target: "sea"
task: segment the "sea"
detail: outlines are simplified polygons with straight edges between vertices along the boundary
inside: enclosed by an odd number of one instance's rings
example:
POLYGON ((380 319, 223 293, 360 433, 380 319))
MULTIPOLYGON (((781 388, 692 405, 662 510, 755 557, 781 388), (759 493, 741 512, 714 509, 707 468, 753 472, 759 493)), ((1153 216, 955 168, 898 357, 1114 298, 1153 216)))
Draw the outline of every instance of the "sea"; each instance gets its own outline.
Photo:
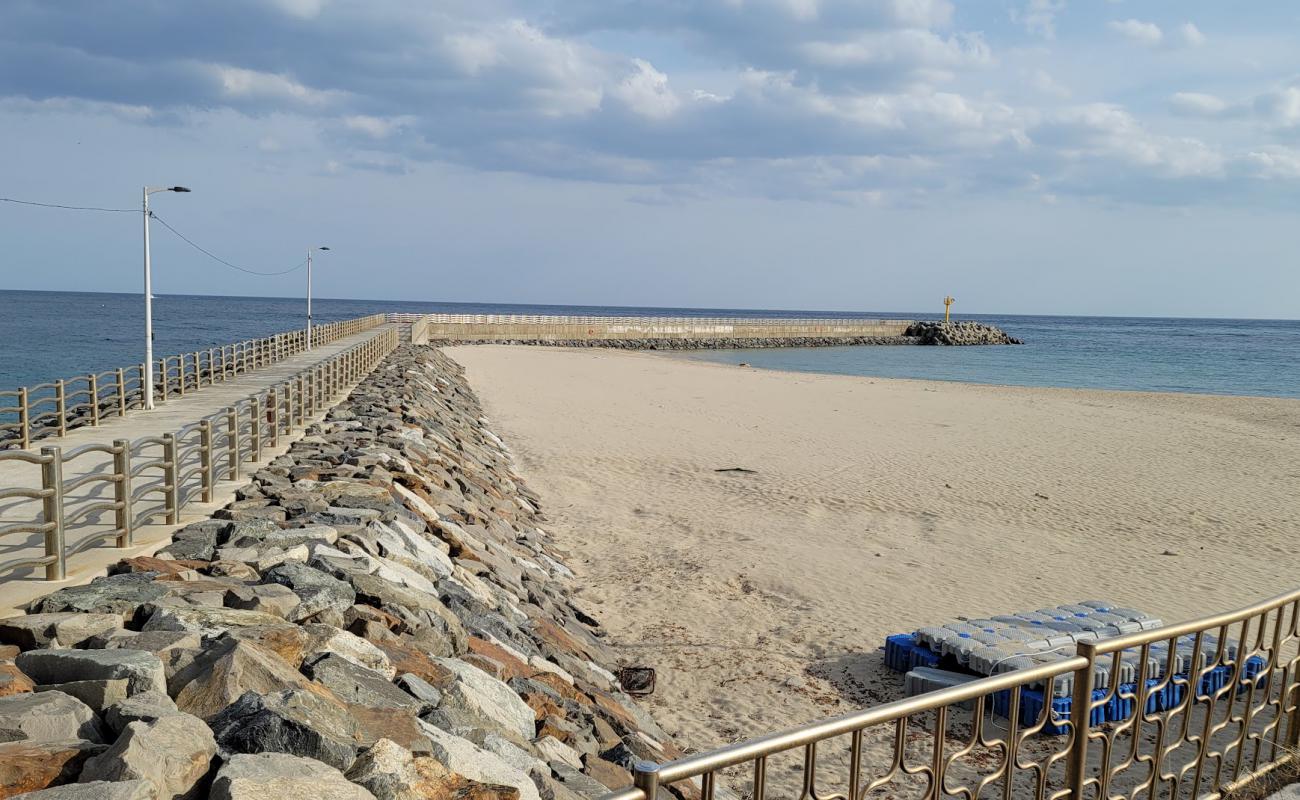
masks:
MULTIPOLYGON (((1023 346, 973 347, 846 347, 694 351, 679 357, 789 371, 1016 385, 1300 398, 1300 320, 1261 320, 996 315, 974 314, 955 317, 990 323, 1025 341, 1023 346)), ((143 348, 143 300, 139 294, 0 291, 0 391, 139 363, 143 348)), ((155 355, 162 357, 304 327, 306 305, 302 299, 161 295, 154 299, 155 355)), ((934 319, 936 314, 903 310, 865 310, 861 312, 754 309, 705 309, 317 299, 312 304, 316 324, 383 312, 498 314, 537 314, 736 317, 751 316, 830 318, 860 316, 902 319, 934 319)))

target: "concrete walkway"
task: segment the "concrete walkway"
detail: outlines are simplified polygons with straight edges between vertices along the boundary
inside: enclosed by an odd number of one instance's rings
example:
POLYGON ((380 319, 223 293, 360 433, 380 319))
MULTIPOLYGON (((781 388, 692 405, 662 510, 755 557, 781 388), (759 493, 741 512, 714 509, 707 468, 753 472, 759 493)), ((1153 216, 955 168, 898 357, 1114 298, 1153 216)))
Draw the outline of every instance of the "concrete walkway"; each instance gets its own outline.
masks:
MULTIPOLYGON (((111 445, 117 439, 135 440, 175 432, 180 428, 226 409, 251 395, 281 383, 305 369, 391 329, 410 327, 389 323, 316 348, 180 398, 171 398, 149 411, 131 411, 125 417, 106 420, 97 427, 88 426, 69 431, 66 436, 41 439, 33 451, 56 445, 66 452, 91 444, 111 445)), ((24 568, 0 573, 0 617, 8 616, 26 602, 67 585, 86 583, 121 558, 151 554, 168 542, 173 531, 194 520, 207 517, 233 499, 235 491, 245 480, 225 481, 226 469, 219 469, 212 503, 193 502, 183 507, 179 524, 151 524, 135 527, 133 547, 118 549, 109 541, 68 557, 65 581, 46 581, 43 568, 24 568)), ((44 555, 43 535, 34 533, 12 533, 0 538, 0 563, 44 555)), ((0 460, 0 489, 41 488, 40 466, 18 461, 0 460)), ((0 527, 40 521, 41 504, 38 500, 9 498, 0 500, 0 527)), ((86 454, 64 465, 63 481, 66 485, 85 475, 112 472, 112 456, 99 452, 86 454)), ((66 527, 65 538, 68 551, 111 528, 112 511, 66 527)), ((241 474, 250 473, 282 453, 302 434, 303 428, 294 428, 288 436, 282 434, 276 447, 263 446, 261 461, 241 464, 241 474)), ((93 481, 67 497, 68 505, 113 499, 111 484, 93 481)), ((352 388, 350 384, 340 396, 325 399, 326 409, 352 388)), ((323 410, 307 423, 323 417, 323 410)))

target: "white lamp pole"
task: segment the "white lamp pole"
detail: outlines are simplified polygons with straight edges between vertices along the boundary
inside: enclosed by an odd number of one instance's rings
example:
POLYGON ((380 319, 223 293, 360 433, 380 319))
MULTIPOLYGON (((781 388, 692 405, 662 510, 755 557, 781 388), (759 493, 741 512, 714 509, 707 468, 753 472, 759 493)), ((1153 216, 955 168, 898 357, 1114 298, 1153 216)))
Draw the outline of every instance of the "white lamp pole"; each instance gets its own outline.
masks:
POLYGON ((153 385, 153 346, 151 277, 149 211, 149 195, 164 191, 188 193, 190 189, 181 186, 165 187, 154 187, 144 186, 143 191, 143 236, 144 270, 145 332, 146 339, 145 348, 144 369, 141 376, 142 382, 143 408, 150 411, 154 408, 153 385))
POLYGON ((312 246, 307 249, 307 336, 306 349, 310 351, 312 342, 312 310, 311 306, 312 296, 312 255, 313 251, 328 251, 331 249, 326 246, 312 246))

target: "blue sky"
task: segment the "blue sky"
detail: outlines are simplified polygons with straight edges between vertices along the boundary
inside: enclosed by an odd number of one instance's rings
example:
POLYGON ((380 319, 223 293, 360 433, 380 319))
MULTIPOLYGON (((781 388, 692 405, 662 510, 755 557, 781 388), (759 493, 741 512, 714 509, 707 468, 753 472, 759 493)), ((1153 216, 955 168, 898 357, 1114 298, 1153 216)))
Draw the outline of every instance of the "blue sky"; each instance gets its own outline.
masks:
MULTIPOLYGON (((132 208, 144 183, 182 183, 195 192, 155 197, 158 215, 232 262, 267 271, 292 267, 312 241, 332 246, 315 271, 317 296, 425 300, 923 311, 951 292, 967 312, 1298 317, 1300 281, 1296 258, 1300 181, 1300 6, 1287 2, 1224 3, 1218 0, 657 0, 196 0, 186 3, 7 0, 0 16, 0 197, 132 208)), ((11 288, 138 291, 140 221, 131 215, 63 212, 0 204, 0 286, 11 288)), ((208 261, 162 230, 155 230, 156 292, 298 295, 304 277, 251 278, 208 261)))

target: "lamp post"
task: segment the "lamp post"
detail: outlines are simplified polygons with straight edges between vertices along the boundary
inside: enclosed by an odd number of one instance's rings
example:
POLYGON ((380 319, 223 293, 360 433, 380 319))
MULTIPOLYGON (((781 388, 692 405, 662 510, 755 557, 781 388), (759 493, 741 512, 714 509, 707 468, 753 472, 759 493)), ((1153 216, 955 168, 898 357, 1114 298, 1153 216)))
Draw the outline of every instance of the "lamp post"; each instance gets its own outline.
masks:
POLYGON ((144 186, 142 195, 144 272, 145 332, 146 337, 144 367, 141 377, 144 409, 149 410, 154 409, 153 386, 153 339, 152 316, 151 264, 150 257, 149 196, 154 193, 163 192, 187 193, 192 190, 182 186, 162 187, 154 187, 144 186))
POLYGON ((307 249, 307 333, 306 350, 310 350, 312 342, 312 315, 311 302, 312 294, 312 253, 315 251, 328 251, 331 249, 326 246, 312 246, 307 249))

